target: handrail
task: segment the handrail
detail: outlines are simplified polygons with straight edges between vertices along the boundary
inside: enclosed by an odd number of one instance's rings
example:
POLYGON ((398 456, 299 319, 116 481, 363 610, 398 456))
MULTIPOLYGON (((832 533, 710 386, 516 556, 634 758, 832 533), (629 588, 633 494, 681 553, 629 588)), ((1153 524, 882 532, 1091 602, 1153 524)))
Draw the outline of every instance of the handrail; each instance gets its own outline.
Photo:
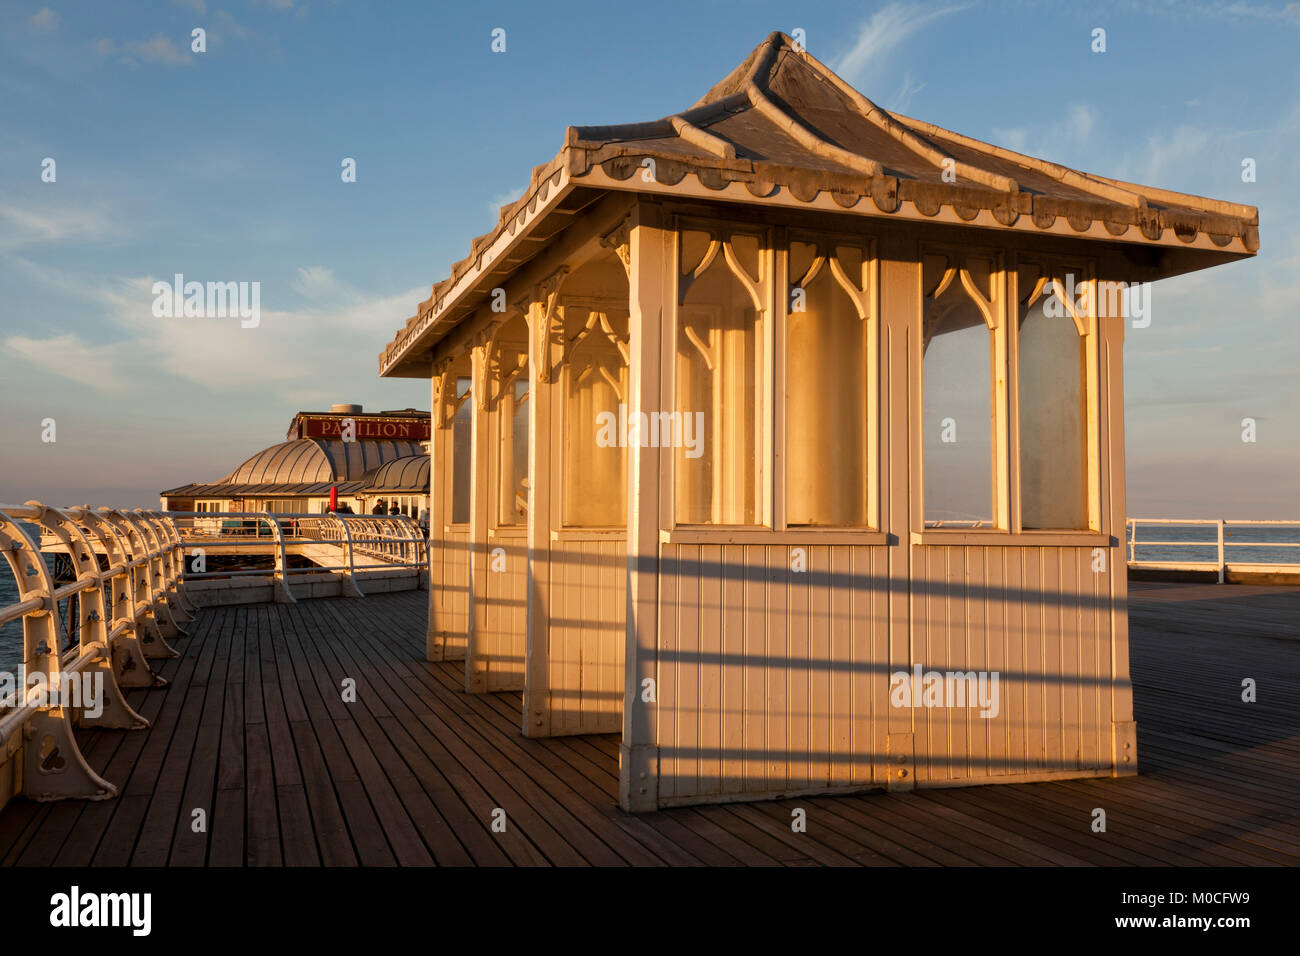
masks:
POLYGON ((343 571, 345 594, 362 597, 353 577, 360 572, 388 569, 416 570, 421 588, 428 584, 428 542, 419 524, 411 516, 277 515, 267 512, 209 513, 78 507, 58 509, 32 500, 20 505, 0 504, 0 549, 17 585, 17 600, 0 607, 0 625, 22 620, 23 658, 21 683, 0 704, 0 765, 16 762, 0 779, 13 782, 0 791, 0 804, 18 793, 37 800, 110 798, 118 789, 97 775, 84 760, 72 731, 75 725, 138 730, 149 725, 124 699, 122 688, 165 685, 150 662, 178 654, 167 641, 184 635, 197 610, 185 582, 269 572, 265 570, 197 570, 186 567, 186 548, 237 549, 250 545, 271 555, 277 600, 295 600, 288 585, 292 575, 343 571), (314 544, 343 545, 344 565, 320 562, 307 567, 290 567, 290 550, 314 544), (65 554, 73 579, 57 584, 42 552, 65 554), (204 530, 196 521, 216 518, 217 522, 204 530), (59 611, 65 603, 70 616, 66 627, 59 611), (38 527, 38 541, 20 521, 38 527))
POLYGON ((1218 583, 1224 583, 1228 572, 1234 570, 1262 572, 1300 572, 1300 551, 1294 560, 1263 562, 1229 561, 1229 549, 1285 549, 1300 548, 1300 520, 1272 519, 1199 519, 1129 518, 1126 524, 1129 567, 1168 570, 1216 571, 1218 583), (1138 539, 1138 525, 1214 528, 1215 536, 1212 540, 1138 539), (1215 560, 1180 560, 1138 559, 1138 547, 1176 549, 1215 549, 1215 560), (1235 535, 1231 529, 1239 526, 1245 528, 1294 528, 1298 532, 1293 540, 1226 540, 1235 535))

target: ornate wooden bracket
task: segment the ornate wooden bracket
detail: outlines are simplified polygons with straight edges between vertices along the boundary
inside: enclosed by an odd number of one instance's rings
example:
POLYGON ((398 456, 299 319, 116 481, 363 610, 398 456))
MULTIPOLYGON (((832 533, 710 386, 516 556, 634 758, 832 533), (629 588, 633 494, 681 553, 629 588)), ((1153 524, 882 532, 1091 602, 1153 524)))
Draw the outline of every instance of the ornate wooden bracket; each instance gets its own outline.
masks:
POLYGON ((533 300, 537 305, 536 309, 530 310, 531 322, 530 332, 532 359, 537 364, 538 380, 548 384, 552 379, 551 351, 555 344, 555 340, 562 326, 556 320, 562 316, 560 305, 560 290, 571 269, 567 265, 561 267, 539 283, 533 293, 533 300))
POLYGON ((613 230, 601 238, 600 242, 602 246, 613 250, 622 263, 630 280, 630 240, 631 216, 629 215, 613 230))

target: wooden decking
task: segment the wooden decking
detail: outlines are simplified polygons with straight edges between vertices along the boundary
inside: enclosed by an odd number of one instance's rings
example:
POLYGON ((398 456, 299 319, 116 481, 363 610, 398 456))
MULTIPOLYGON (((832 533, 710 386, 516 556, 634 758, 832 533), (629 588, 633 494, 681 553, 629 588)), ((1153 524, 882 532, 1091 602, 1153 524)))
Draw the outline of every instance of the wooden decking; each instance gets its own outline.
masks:
POLYGON ((154 723, 146 732, 83 731, 82 746, 94 768, 122 788, 116 801, 41 805, 19 800, 0 812, 0 860, 9 865, 337 866, 406 864, 789 865, 1294 865, 1300 862, 1300 588, 1144 584, 1133 586, 1131 648, 1142 773, 1138 777, 795 800, 682 809, 632 817, 616 810, 617 738, 610 736, 530 740, 518 735, 520 694, 465 695, 459 666, 424 663, 424 592, 205 610, 162 673, 172 682, 165 690, 131 692, 132 703, 154 723), (791 833, 791 808, 808 809, 808 833, 791 833), (1240 702, 1244 678, 1258 682, 1258 703, 1240 702), (1107 833, 1091 832, 1092 809, 1107 809, 1107 833), (493 808, 507 810, 506 833, 490 830, 493 808), (357 703, 340 700, 345 677, 356 680, 357 703), (193 832, 194 808, 206 810, 206 832, 193 832))

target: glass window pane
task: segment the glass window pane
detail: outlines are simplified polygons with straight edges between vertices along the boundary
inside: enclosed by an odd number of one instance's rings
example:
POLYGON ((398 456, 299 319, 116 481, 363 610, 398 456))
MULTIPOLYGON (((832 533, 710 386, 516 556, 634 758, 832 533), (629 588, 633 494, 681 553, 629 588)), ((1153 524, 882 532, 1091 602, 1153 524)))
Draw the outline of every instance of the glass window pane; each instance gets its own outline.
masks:
POLYGON ((496 419, 498 431, 498 467, 496 521, 499 526, 524 525, 527 521, 529 442, 528 385, 526 355, 522 348, 505 347, 501 351, 499 367, 506 375, 512 374, 516 376, 501 393, 496 407, 496 419))
MULTIPOLYGON (((792 302, 787 325, 786 430, 786 500, 788 525, 862 526, 868 524, 868 453, 868 322, 859 316, 856 306, 824 262, 811 279, 806 279, 813 258, 795 253, 801 243, 792 243, 791 265, 800 273, 791 275, 792 302)), ((845 270, 849 276, 861 275, 861 252, 857 252, 856 271, 845 270)))
POLYGON ((471 380, 468 376, 456 379, 457 396, 468 395, 454 414, 452 426, 452 510, 451 520, 454 525, 468 523, 470 519, 470 498, 472 474, 472 408, 473 396, 469 395, 471 380))
MULTIPOLYGON (((687 524, 756 524, 761 516, 758 452, 762 352, 757 313, 752 298, 718 251, 702 275, 693 279, 683 276, 684 295, 678 308, 676 392, 672 425, 674 432, 676 521, 687 524)), ((736 253, 741 260, 757 257, 753 248, 743 247, 736 253)), ((687 249, 683 249, 683 265, 688 263, 687 249)), ((659 445, 670 444, 661 433, 659 445)))
POLYGON ((1085 337, 1079 335, 1074 321, 1053 294, 1022 310, 1019 331, 1020 482, 1022 527, 1036 529, 1086 529, 1089 525, 1087 490, 1087 414, 1085 337))
POLYGON ((923 458, 925 522, 990 527, 994 518, 993 437, 995 427, 992 382, 993 338, 981 312, 956 274, 939 295, 927 294, 923 339, 923 458))
POLYGON ((626 470, 626 402, 628 378, 627 365, 615 339, 626 343, 628 330, 628 315, 614 312, 596 313, 580 308, 568 308, 565 313, 565 335, 570 339, 582 335, 565 360, 563 426, 564 458, 563 507, 564 523, 571 527, 625 527, 627 499, 626 470), (601 323, 602 314, 609 330, 601 323))

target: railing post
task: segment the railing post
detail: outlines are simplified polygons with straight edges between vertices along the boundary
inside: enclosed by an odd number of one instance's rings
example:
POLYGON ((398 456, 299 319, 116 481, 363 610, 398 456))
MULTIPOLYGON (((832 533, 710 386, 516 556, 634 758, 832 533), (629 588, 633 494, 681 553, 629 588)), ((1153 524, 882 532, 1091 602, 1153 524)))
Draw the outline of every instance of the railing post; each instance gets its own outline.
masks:
POLYGON ((181 608, 192 617, 197 613, 198 607, 189 596, 185 585, 184 576, 187 569, 185 551, 184 539, 176 522, 170 513, 164 513, 161 518, 166 527, 170 529, 170 536, 175 546, 180 569, 176 581, 176 589, 179 603, 181 608))
POLYGON ((74 518, 93 532, 100 540, 108 557, 109 568, 105 578, 108 595, 107 619, 109 630, 112 664, 117 681, 122 687, 152 687, 165 686, 168 681, 152 670, 144 653, 134 618, 128 612, 130 608, 126 600, 132 588, 129 568, 129 551, 116 527, 100 513, 81 508, 68 511, 74 518))
MULTIPOLYGON (((296 603, 288 585, 287 556, 283 532, 277 520, 268 512, 262 512, 261 516, 270 526, 270 534, 274 535, 276 543, 275 556, 275 572, 273 578, 273 592, 275 603, 296 603)), ((258 536, 260 536, 261 521, 258 525, 258 536)))
POLYGON ((333 518, 339 522, 343 535, 343 546, 346 570, 341 582, 341 596, 346 597, 359 598, 364 596, 357 585, 354 578, 354 563, 352 538, 347 519, 334 513, 333 518))
POLYGON ((71 705, 77 725, 131 730, 147 728, 151 724, 128 704, 115 677, 103 589, 104 582, 93 549, 79 526, 64 512, 29 500, 27 506, 40 509, 40 516, 32 520, 59 540, 77 574, 76 583, 85 587, 75 595, 78 607, 78 658, 86 658, 76 681, 84 688, 88 681, 92 692, 99 700, 88 700, 84 691, 71 705))
POLYGON ((172 614, 172 609, 167 600, 171 574, 170 548, 166 546, 145 514, 138 509, 123 515, 138 531, 141 541, 148 547, 149 561, 149 597, 159 629, 165 639, 171 639, 185 633, 172 614))
POLYGON ((188 612, 183 605, 179 595, 178 582, 183 570, 183 553, 173 538, 163 516, 159 512, 138 510, 136 512, 151 530, 161 552, 164 572, 164 581, 161 595, 170 618, 181 633, 186 633, 185 624, 193 620, 193 615, 188 612))
POLYGON ((19 708, 0 719, 0 736, 6 757, 22 750, 21 778, 16 791, 36 801, 76 798, 98 800, 113 798, 118 789, 94 772, 83 757, 72 730, 72 707, 63 705, 64 685, 62 681, 61 632, 53 579, 37 546, 22 527, 5 513, 0 511, 0 545, 12 571, 20 600, 38 599, 41 605, 23 615, 25 685, 20 693, 19 708), (44 683, 43 701, 38 686, 44 683))
POLYGON ((150 565, 148 548, 139 531, 121 512, 101 506, 99 512, 120 531, 128 549, 126 564, 130 586, 127 592, 118 596, 118 600, 129 600, 127 617, 132 621, 146 658, 158 660, 180 656, 166 641, 155 616, 151 585, 149 579, 150 565))
POLYGON ((1218 583, 1221 584, 1225 583, 1226 562, 1225 557, 1224 527, 1225 523, 1223 518, 1217 519, 1217 546, 1218 568, 1218 583))
POLYGON ((1135 562, 1136 558, 1135 554, 1136 542, 1137 520, 1130 517, 1129 521, 1130 537, 1129 544, 1129 563, 1135 562))

